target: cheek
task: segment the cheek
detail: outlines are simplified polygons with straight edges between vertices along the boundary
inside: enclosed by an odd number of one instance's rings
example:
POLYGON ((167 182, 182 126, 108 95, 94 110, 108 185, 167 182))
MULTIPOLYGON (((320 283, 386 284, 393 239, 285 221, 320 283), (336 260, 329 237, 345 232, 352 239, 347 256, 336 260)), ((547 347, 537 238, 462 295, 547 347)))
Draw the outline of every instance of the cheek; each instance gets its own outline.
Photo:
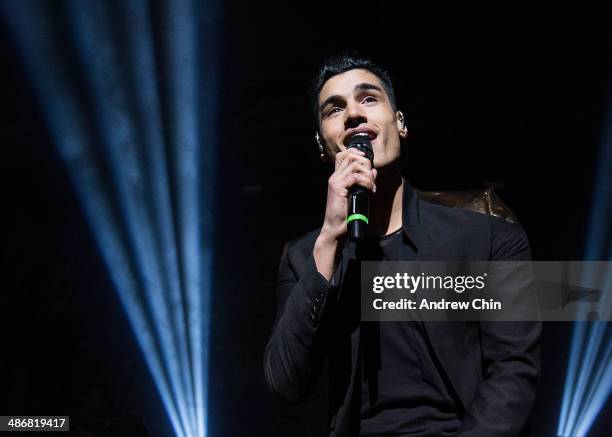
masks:
POLYGON ((329 150, 334 152, 335 153, 341 152, 341 151, 345 150, 345 146, 340 142, 341 135, 337 133, 333 132, 331 133, 325 137, 327 146, 329 150))
POLYGON ((387 131, 383 137, 379 137, 376 139, 381 141, 380 142, 376 141, 375 144, 377 143, 378 147, 380 147, 380 152, 389 155, 389 154, 394 155, 401 149, 400 144, 399 137, 397 137, 397 133, 394 131, 387 131))
POLYGON ((337 144, 339 140, 338 141, 340 130, 339 132, 332 122, 322 123, 321 127, 322 137, 329 151, 339 152, 337 144))
POLYGON ((326 143, 326 147, 325 148, 327 153, 333 161, 338 153, 341 152, 345 148, 339 148, 336 144, 334 140, 328 138, 326 143))

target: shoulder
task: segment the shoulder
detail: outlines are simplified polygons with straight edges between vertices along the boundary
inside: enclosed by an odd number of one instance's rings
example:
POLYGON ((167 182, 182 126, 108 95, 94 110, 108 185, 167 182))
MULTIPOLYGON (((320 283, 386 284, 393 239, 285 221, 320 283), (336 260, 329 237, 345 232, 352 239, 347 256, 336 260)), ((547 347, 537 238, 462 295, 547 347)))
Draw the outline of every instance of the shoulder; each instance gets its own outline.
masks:
POLYGON ((289 251, 296 251, 307 249, 309 248, 312 249, 317 238, 320 233, 321 228, 319 227, 301 235, 291 240, 284 244, 283 251, 283 255, 289 251))
POLYGON ((491 217, 491 242, 492 246, 491 255, 491 260, 527 260, 531 259, 531 254, 529 241, 526 233, 522 226, 518 223, 512 223, 496 217, 491 217))
POLYGON ((421 219, 424 223, 433 224, 442 227, 448 230, 460 230, 469 231, 475 228, 481 229, 490 226, 490 216, 487 214, 470 210, 460 206, 451 206, 438 203, 434 203, 428 200, 424 200, 419 197, 419 208, 421 219))
POLYGON ((459 192, 445 198, 432 196, 427 193, 419 193, 419 207, 421 218, 440 234, 453 235, 455 239, 460 239, 482 248, 488 247, 489 259, 493 260, 512 259, 517 256, 521 259, 530 256, 528 239, 525 231, 509 208, 490 190, 468 192, 459 192))
POLYGON ((298 264, 302 261, 304 261, 311 256, 315 242, 320 233, 321 229, 319 226, 319 228, 312 230, 293 239, 284 244, 282 252, 282 258, 289 260, 293 264, 298 264))

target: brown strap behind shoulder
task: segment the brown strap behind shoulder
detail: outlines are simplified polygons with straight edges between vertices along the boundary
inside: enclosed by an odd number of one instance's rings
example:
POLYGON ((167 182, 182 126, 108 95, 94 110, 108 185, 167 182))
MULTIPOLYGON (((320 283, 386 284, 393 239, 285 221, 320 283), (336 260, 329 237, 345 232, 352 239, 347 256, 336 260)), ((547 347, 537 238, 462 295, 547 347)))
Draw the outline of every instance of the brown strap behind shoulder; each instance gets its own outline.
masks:
POLYGON ((511 223, 518 223, 517 219, 510 209, 496 194, 492 188, 487 188, 482 190, 452 191, 422 191, 416 190, 420 199, 432 203, 452 207, 461 208, 502 218, 511 223))

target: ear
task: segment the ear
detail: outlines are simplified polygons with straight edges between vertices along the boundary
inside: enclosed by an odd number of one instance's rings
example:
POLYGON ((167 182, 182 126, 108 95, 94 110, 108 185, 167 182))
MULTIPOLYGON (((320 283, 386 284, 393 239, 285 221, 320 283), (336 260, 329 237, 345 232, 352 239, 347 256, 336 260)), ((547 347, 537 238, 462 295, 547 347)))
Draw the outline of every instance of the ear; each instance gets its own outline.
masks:
POLYGON ((406 126, 406 123, 404 115, 400 110, 396 111, 396 119, 397 127, 400 137, 403 139, 407 138, 408 134, 408 130, 406 126))

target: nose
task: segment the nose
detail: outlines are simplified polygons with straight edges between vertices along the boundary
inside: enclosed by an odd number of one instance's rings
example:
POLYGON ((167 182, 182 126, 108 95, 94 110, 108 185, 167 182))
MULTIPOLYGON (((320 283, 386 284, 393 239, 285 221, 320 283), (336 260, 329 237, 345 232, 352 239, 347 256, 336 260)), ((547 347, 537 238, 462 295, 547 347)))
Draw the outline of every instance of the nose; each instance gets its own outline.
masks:
POLYGON ((345 115, 345 119, 344 123, 345 125, 345 129, 355 128, 361 124, 367 122, 367 119, 360 105, 356 104, 350 104, 346 106, 345 115))

